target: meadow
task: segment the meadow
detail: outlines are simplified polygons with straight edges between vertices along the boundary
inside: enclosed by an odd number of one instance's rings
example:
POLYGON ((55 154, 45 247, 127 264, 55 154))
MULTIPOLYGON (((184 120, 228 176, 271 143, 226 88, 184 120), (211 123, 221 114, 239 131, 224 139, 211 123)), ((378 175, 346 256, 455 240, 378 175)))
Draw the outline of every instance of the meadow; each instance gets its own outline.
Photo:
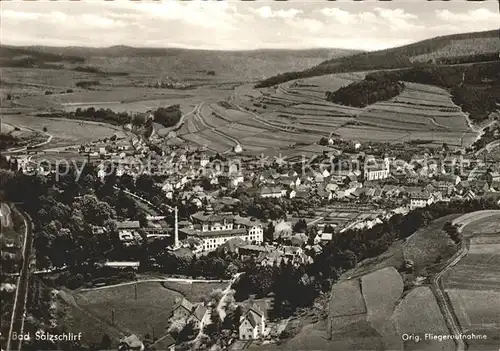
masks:
POLYGON ((416 340, 411 340, 403 341, 404 346, 404 350, 435 351, 440 350, 445 351, 450 351, 455 350, 455 343, 451 340, 443 340, 442 342, 431 340, 423 340, 426 333, 432 333, 436 335, 448 335, 449 333, 446 323, 433 294, 430 288, 421 286, 411 290, 397 306, 392 317, 396 324, 400 334, 408 334, 419 335, 421 339, 417 342, 416 340))
POLYGON ((367 308, 367 320, 381 336, 386 349, 401 349, 401 338, 397 331, 396 325, 390 318, 394 309, 401 297, 404 288, 403 279, 394 267, 389 267, 366 275, 361 278, 363 294, 367 308), (382 285, 385 288, 381 289, 382 285))
POLYGON ((485 210, 466 214, 455 219, 452 223, 458 226, 463 236, 470 241, 467 255, 458 262, 445 276, 443 281, 448 295, 463 331, 469 333, 484 334, 488 335, 488 340, 469 340, 469 348, 476 350, 489 350, 500 342, 500 316, 498 312, 500 308, 500 272, 498 268, 500 264, 500 211, 485 210))
POLYGON ((498 345, 500 338, 500 315, 498 312, 500 309, 500 292, 485 290, 484 291, 456 289, 448 289, 447 293, 453 305, 455 313, 464 333, 468 334, 473 333, 479 335, 487 335, 487 340, 468 340, 469 349, 478 350, 491 350, 498 345))
POLYGON ((196 282, 179 282, 167 281, 162 283, 163 286, 168 289, 182 294, 185 298, 194 303, 199 302, 209 301, 211 293, 217 290, 224 290, 228 285, 228 283, 202 282, 204 283, 196 282))
POLYGON ((108 138, 115 134, 124 138, 125 134, 121 128, 104 123, 74 120, 61 118, 55 118, 39 117, 31 115, 6 115, 1 117, 5 123, 22 128, 40 132, 46 128, 47 133, 54 136, 54 142, 61 141, 75 143, 82 143, 99 139, 108 138))
POLYGON ((73 295, 77 305, 87 311, 99 318, 104 323, 112 323, 123 329, 142 337, 147 333, 152 334, 154 330, 156 335, 164 333, 174 305, 177 299, 182 298, 182 294, 163 287, 161 283, 149 282, 132 284, 110 287, 110 288, 78 292, 73 295), (137 289, 137 299, 135 293, 135 286, 137 289))

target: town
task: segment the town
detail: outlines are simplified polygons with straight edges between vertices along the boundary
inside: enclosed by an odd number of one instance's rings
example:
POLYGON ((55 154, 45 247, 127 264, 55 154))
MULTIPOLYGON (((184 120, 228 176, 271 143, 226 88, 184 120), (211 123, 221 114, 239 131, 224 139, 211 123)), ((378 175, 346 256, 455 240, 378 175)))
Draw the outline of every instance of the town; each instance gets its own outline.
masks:
POLYGON ((338 351, 497 350, 500 332, 500 74, 497 5, 490 2, 437 3, 367 2, 354 7, 345 2, 188 2, 163 0, 135 2, 4 2, 0 8, 0 252, 0 350, 12 351, 237 351, 334 350, 338 351))
MULTIPOLYGON (((3 164, 13 172, 3 195, 18 201, 39 193, 38 203, 24 204, 22 209, 35 206, 42 230, 34 235, 35 273, 53 277, 52 284, 62 284, 72 289, 89 289, 130 281, 140 281, 155 275, 226 282, 226 286, 202 302, 179 298, 172 308, 167 337, 157 338, 129 335, 121 341, 133 348, 139 345, 174 348, 176 344, 210 343, 204 331, 224 347, 252 342, 269 342, 278 338, 283 327, 280 321, 320 292, 305 291, 302 301, 294 301, 278 307, 278 293, 273 291, 274 303, 269 302, 269 289, 248 281, 255 270, 296 272, 323 261, 322 253, 337 236, 368 230, 434 204, 454 207, 458 203, 489 200, 492 207, 500 205, 500 176, 497 162, 484 153, 467 150, 451 150, 445 146, 426 150, 391 147, 378 143, 350 142, 331 138, 312 159, 287 159, 282 156, 245 156, 237 148, 221 154, 205 149, 165 145, 160 140, 139 138, 121 139, 116 136, 68 149, 83 157, 74 165, 46 158, 47 154, 34 151, 4 156, 3 164), (27 184, 32 176, 43 177, 43 184, 27 184)), ((3 266, 13 273, 18 270, 21 246, 7 240, 2 258, 3 266)), ((355 261, 339 265, 337 275, 358 260, 343 253, 341 259, 355 261)), ((491 123, 490 132, 498 136, 498 123, 491 123)))

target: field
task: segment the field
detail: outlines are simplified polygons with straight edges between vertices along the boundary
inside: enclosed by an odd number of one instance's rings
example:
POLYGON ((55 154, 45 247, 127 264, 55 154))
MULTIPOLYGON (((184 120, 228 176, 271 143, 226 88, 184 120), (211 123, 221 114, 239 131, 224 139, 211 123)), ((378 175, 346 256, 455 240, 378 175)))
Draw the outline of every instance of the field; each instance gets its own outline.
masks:
POLYGON ((401 345, 400 337, 397 333, 396 325, 391 319, 394 310, 403 292, 403 280, 399 273, 392 267, 377 270, 361 277, 361 279, 354 278, 337 283, 332 288, 329 305, 328 324, 331 338, 328 349, 340 349, 353 350, 372 349, 374 345, 380 345, 378 349, 399 349, 401 345))
POLYGON ((497 346, 500 340, 500 314, 497 312, 500 311, 500 292, 486 290, 480 291, 474 290, 474 291, 459 289, 448 289, 447 293, 452 303, 463 332, 467 334, 473 333, 487 336, 486 340, 473 340, 468 341, 469 347, 475 350, 490 350, 497 346))
POLYGON ((435 146, 444 143, 456 147, 470 144, 477 135, 470 131, 465 118, 458 106, 454 105, 448 92, 437 87, 413 83, 405 83, 405 87, 399 95, 389 101, 379 102, 362 109, 328 103, 325 98, 326 92, 336 90, 357 80, 364 79, 365 71, 358 74, 333 74, 287 82, 279 85, 274 89, 262 89, 263 96, 254 99, 253 107, 273 126, 290 129, 302 133, 312 133, 319 135, 334 133, 345 139, 353 139, 361 141, 404 142, 415 140, 428 140, 428 145, 435 146))
POLYGON ((175 292, 165 288, 159 283, 148 283, 131 284, 96 290, 80 292, 75 295, 75 300, 78 306, 90 312, 91 314, 96 316, 105 323, 111 322, 112 318, 112 314, 114 314, 114 323, 120 328, 136 334, 142 338, 146 333, 152 334, 153 330, 157 335, 161 335, 165 330, 168 325, 168 321, 173 307, 177 299, 183 296, 179 293, 175 292), (135 297, 135 285, 137 288, 137 300, 135 297))
POLYGON ((115 134, 122 137, 126 135, 122 128, 103 123, 73 120, 61 118, 54 118, 40 117, 29 115, 5 115, 1 117, 5 123, 34 131, 40 132, 46 127, 47 133, 54 136, 54 141, 48 144, 52 145, 57 142, 70 143, 83 143, 94 140, 108 138, 115 134))
POLYGON ((111 323, 102 321, 99 317, 79 307, 69 294, 62 292, 60 292, 57 302, 57 310, 61 317, 57 323, 62 326, 69 332, 77 333, 81 332, 83 341, 90 343, 100 343, 104 335, 107 334, 112 340, 114 345, 118 343, 120 338, 127 334, 128 332, 111 324, 111 323))
POLYGON ((401 297, 404 287, 401 275, 394 268, 390 267, 366 275, 361 278, 363 295, 366 303, 367 311, 367 320, 377 331, 380 334, 387 349, 401 349, 401 339, 393 322, 390 318, 397 303, 401 297))
POLYGON ((161 284, 169 290, 175 291, 180 293, 191 302, 201 302, 210 299, 210 294, 215 290, 225 289, 228 284, 226 283, 217 283, 177 282, 172 282, 168 281, 161 284))
POLYGON ((467 255, 460 260, 458 264, 451 269, 444 278, 445 288, 464 333, 484 334, 488 336, 488 340, 468 340, 469 348, 477 350, 489 350, 498 345, 500 332, 500 289, 500 272, 498 268, 500 264, 500 211, 479 211, 467 214, 455 219, 453 223, 458 226, 463 236, 469 239, 469 247, 467 255))
POLYGON ((366 313, 366 309, 365 302, 361 293, 361 289, 359 281, 356 278, 348 281, 342 282, 334 285, 332 289, 329 307, 329 315, 332 317, 345 316, 357 314, 362 314, 366 313))
POLYGON ((441 350, 455 350, 455 343, 451 340, 443 340, 442 342, 430 340, 424 340, 425 333, 432 333, 436 335, 448 335, 449 332, 438 305, 432 292, 429 287, 417 287, 411 291, 399 304, 396 308, 392 317, 396 324, 399 332, 401 335, 405 333, 412 335, 418 335, 421 340, 411 340, 403 341, 404 345, 404 350, 424 350, 428 351, 441 350))

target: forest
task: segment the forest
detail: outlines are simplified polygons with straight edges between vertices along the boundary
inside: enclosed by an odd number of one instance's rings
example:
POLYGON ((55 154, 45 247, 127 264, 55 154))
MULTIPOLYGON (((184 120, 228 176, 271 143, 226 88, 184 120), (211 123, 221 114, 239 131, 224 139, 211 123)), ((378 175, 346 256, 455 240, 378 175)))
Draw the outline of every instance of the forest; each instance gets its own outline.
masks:
POLYGON ((327 100, 339 104, 357 107, 364 107, 379 101, 388 100, 398 95, 403 90, 404 86, 401 82, 385 79, 379 80, 364 80, 359 82, 355 82, 347 86, 341 88, 333 92, 326 92, 327 100))

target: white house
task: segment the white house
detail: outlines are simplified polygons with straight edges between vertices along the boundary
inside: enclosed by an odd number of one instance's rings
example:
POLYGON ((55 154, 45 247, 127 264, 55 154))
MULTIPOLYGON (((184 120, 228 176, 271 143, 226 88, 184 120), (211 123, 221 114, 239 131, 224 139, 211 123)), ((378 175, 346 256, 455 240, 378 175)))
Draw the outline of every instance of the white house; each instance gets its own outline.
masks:
POLYGON ((257 306, 253 304, 244 315, 243 314, 240 320, 239 335, 240 340, 255 340, 264 337, 266 334, 266 324, 264 312, 257 306))

